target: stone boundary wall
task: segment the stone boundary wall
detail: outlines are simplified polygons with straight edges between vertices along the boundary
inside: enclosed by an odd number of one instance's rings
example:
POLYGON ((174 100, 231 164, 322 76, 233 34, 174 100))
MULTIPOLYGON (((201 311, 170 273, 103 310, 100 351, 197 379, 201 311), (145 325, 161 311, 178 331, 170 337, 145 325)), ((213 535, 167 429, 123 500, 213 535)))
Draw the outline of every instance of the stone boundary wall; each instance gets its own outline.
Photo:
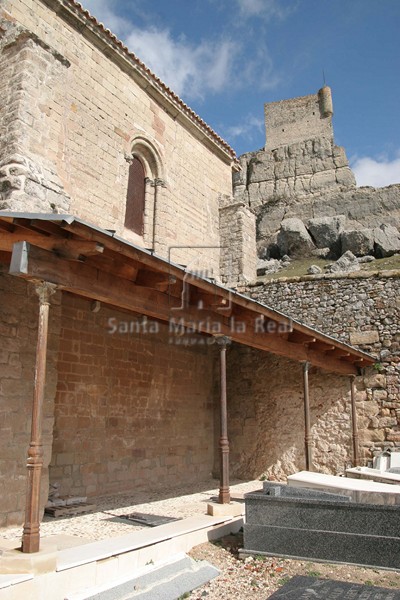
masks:
MULTIPOLYGON (((373 454, 387 447, 400 447, 400 314, 400 271, 345 274, 339 276, 310 276, 273 280, 248 287, 247 292, 251 297, 287 314, 295 319, 371 354, 376 357, 376 366, 357 379, 357 406, 361 453, 364 464, 371 460, 373 454)), ((339 419, 336 424, 338 439, 342 425, 339 419)))

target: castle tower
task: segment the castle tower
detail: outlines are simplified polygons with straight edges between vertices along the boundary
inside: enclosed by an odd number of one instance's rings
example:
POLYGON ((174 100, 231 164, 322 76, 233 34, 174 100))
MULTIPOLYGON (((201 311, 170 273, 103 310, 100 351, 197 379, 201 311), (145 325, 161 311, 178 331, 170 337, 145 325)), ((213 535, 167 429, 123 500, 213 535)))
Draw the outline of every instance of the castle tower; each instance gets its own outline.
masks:
POLYGON ((333 107, 331 90, 329 86, 324 86, 316 94, 264 104, 264 109, 266 132, 266 141, 265 150, 273 150, 281 146, 318 138, 327 139, 333 143, 333 132, 332 123, 333 107))

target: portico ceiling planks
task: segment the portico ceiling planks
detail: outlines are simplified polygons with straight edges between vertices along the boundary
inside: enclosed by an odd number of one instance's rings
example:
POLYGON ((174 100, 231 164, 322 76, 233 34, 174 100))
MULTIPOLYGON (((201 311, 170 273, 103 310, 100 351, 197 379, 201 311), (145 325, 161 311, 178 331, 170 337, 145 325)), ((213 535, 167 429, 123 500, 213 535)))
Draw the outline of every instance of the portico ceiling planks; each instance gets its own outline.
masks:
POLYGON ((32 281, 46 281, 57 284, 60 289, 114 306, 118 308, 166 322, 176 321, 203 334, 219 333, 231 337, 233 341, 299 361, 306 361, 323 369, 343 374, 357 374, 359 366, 366 366, 375 362, 372 357, 332 338, 294 321, 281 313, 206 279, 200 278, 175 265, 121 239, 109 232, 99 229, 69 215, 22 215, 18 213, 0 213, 0 256, 7 256, 11 259, 10 273, 32 281))

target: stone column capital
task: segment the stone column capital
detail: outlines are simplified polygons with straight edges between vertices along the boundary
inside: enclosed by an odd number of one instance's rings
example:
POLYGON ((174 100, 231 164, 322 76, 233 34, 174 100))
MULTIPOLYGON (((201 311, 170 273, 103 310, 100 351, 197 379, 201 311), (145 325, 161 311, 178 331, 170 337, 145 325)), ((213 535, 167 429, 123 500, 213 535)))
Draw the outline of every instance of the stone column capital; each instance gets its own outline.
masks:
POLYGON ((35 291, 39 298, 40 305, 49 304, 50 302, 50 297, 55 293, 57 289, 57 285, 49 282, 44 281, 35 285, 35 291))

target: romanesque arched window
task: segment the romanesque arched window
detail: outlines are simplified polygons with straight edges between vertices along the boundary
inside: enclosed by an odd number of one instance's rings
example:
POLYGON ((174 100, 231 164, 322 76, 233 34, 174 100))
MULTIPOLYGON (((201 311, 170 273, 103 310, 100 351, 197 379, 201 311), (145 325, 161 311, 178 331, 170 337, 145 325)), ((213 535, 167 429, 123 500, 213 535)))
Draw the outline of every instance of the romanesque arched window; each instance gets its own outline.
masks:
POLYGON ((133 156, 129 166, 128 184, 126 201, 125 222, 125 227, 131 230, 141 236, 144 234, 144 221, 145 199, 145 172, 143 164, 138 157, 133 156))

